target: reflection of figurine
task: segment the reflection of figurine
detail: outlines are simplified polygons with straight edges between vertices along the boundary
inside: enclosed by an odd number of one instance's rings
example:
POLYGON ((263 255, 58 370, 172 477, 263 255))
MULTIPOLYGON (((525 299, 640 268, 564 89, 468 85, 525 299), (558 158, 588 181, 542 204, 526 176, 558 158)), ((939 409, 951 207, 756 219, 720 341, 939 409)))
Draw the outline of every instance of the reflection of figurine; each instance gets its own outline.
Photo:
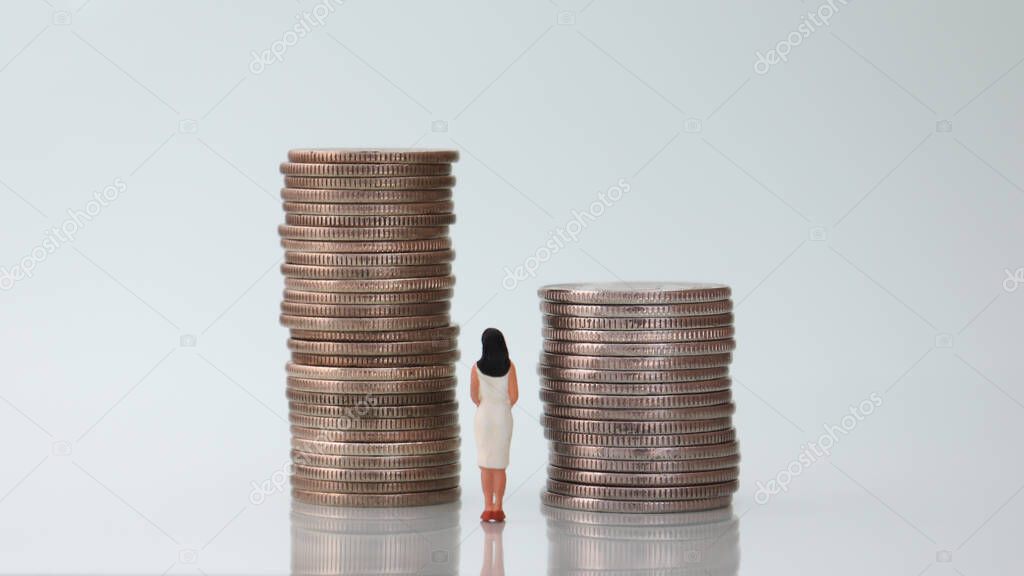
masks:
POLYGON ((484 543, 483 562, 480 574, 483 576, 504 576, 503 543, 502 532, 504 528, 504 523, 483 523, 484 539, 484 543))
POLYGON ((518 399, 518 389, 515 365, 510 361, 504 335, 496 328, 487 328, 482 335, 482 355, 473 368, 471 374, 471 397, 477 408, 474 423, 474 429, 485 507, 481 517, 483 521, 504 521, 505 515, 502 509, 502 500, 506 485, 506 476, 513 423, 511 409, 518 399))

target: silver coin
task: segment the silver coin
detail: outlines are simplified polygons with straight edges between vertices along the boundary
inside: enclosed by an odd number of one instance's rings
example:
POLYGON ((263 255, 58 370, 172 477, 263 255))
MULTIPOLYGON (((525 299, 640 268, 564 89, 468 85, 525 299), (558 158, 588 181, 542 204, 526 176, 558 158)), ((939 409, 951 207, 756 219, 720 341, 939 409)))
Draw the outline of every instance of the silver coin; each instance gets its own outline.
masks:
POLYGON ((375 470, 371 469, 345 469, 299 465, 293 465, 293 472, 295 476, 313 480, 343 482, 396 482, 433 480, 443 478, 458 477, 460 472, 460 463, 454 463, 441 466, 375 470))
POLYGON ((428 404, 437 404, 454 402, 456 398, 456 390, 452 389, 436 392, 396 394, 377 394, 373 393, 355 394, 336 394, 313 392, 294 389, 289 387, 286 392, 288 401, 303 404, 310 404, 333 407, 346 407, 375 408, 393 406, 414 406, 428 404))
POLYGON ((285 289, 306 292, 376 293, 399 292, 420 292, 452 289, 455 284, 455 276, 397 279, 363 280, 326 280, 285 278, 285 289))
POLYGON ((284 201, 290 203, 307 203, 397 206, 405 204, 429 203, 450 201, 452 197, 452 190, 443 188, 426 190, 366 190, 286 188, 281 188, 281 196, 284 201))
POLYGON ((438 378, 428 378, 412 380, 380 381, 323 379, 302 377, 288 377, 287 384, 289 389, 318 393, 337 394, 401 394, 422 393, 446 391, 454 389, 458 380, 453 376, 438 378))
POLYGON ((395 482, 358 482, 326 481, 316 480, 293 476, 291 482, 293 488, 299 490, 344 494, 403 494, 427 492, 459 487, 459 476, 433 480, 414 480, 395 482))
POLYGON ((282 238, 280 242, 282 247, 287 251, 314 253, 353 254, 362 254, 371 253, 376 254, 422 252, 429 252, 443 250, 450 250, 452 246, 451 238, 447 237, 429 239, 384 241, 331 241, 301 240, 282 238))
POLYGON ((726 326, 732 325, 734 318, 732 313, 714 315, 656 318, 601 318, 543 315, 542 320, 543 326, 549 328, 576 330, 609 330, 632 331, 667 330, 685 330, 726 326))
POLYGON ((457 413, 459 406, 457 402, 451 402, 432 404, 392 406, 379 406, 375 404, 372 394, 367 405, 347 406, 323 405, 294 402, 289 402, 289 412, 293 414, 319 417, 373 421, 377 419, 413 419, 414 421, 418 418, 453 414, 457 413))
POLYGON ((351 228, 394 228, 448 226, 454 223, 456 219, 455 214, 392 215, 353 216, 285 213, 285 224, 293 226, 330 228, 334 227, 351 228))
POLYGON ((569 381, 564 381, 545 378, 540 378, 540 384, 542 389, 560 393, 573 394, 615 395, 624 396, 649 396, 682 395, 700 393, 706 393, 729 390, 731 386, 731 379, 725 378, 684 382, 621 383, 604 383, 569 381))
POLYGON ((680 460, 618 460, 576 457, 563 455, 552 452, 549 455, 549 464, 563 468, 606 472, 650 474, 692 472, 724 469, 738 466, 741 457, 737 454, 723 457, 680 460))
POLYGON ((733 309, 733 302, 729 299, 706 302, 667 304, 632 305, 594 305, 541 301, 540 308, 543 313, 557 316, 638 318, 697 316, 713 315, 731 313, 733 309))
POLYGON ((590 370, 649 371, 660 371, 725 367, 732 363, 732 353, 685 356, 649 357, 644 356, 636 357, 614 356, 584 356, 541 353, 540 360, 540 365, 564 368, 590 370))
POLYGON ((342 227, 338 226, 326 227, 300 226, 283 224, 278 227, 279 235, 285 239, 316 241, 386 241, 415 240, 441 238, 447 236, 449 231, 448 226, 394 227, 342 227))
POLYGON ((548 353, 568 355, 595 356, 651 357, 666 357, 700 355, 728 353, 734 351, 736 344, 734 339, 723 340, 669 343, 603 343, 571 342, 548 340, 543 341, 543 350, 548 353))
POLYGON ((542 496, 542 503, 547 506, 587 511, 609 513, 650 514, 657 514, 711 510, 730 506, 732 502, 731 496, 700 500, 648 501, 626 501, 591 498, 582 498, 544 492, 542 496))
POLYGON ((435 265, 449 263, 454 260, 455 253, 451 250, 439 250, 435 251, 376 253, 342 253, 285 251, 285 262, 292 264, 315 266, 344 267, 413 266, 435 265))
POLYGON ((446 378, 455 376, 455 368, 449 365, 443 366, 409 367, 355 368, 306 366, 292 363, 287 363, 286 369, 289 376, 326 380, 382 381, 422 380, 446 378))
POLYGON ((693 382, 726 378, 729 372, 727 367, 682 370, 648 370, 644 371, 618 370, 577 369, 546 366, 538 366, 538 374, 545 379, 580 382, 613 383, 646 383, 693 382))
POLYGON ((693 539, 695 534, 697 538, 718 538, 725 528, 732 527, 739 523, 732 506, 724 508, 697 512, 651 515, 601 513, 546 507, 542 510, 547 520, 558 524, 561 529, 571 526, 579 528, 589 527, 598 530, 609 529, 612 535, 599 537, 614 538, 614 533, 627 534, 635 533, 634 528, 643 531, 644 535, 640 540, 649 540, 648 535, 663 534, 660 528, 678 529, 683 532, 667 537, 668 540, 676 541, 693 539))
POLYGON ((570 393, 556 392, 542 388, 540 392, 540 399, 548 405, 596 409, 625 410, 659 410, 705 406, 712 406, 729 403, 732 399, 731 389, 714 392, 690 394, 623 396, 619 395, 570 393))
POLYGON ((592 498, 614 500, 647 501, 695 500, 717 498, 730 496, 738 490, 738 482, 734 481, 696 486, 656 487, 637 487, 603 486, 578 484, 549 479, 547 483, 547 490, 553 493, 586 498, 592 498))
POLYGON ((323 493, 293 489, 292 494, 295 499, 301 502, 317 505, 330 506, 365 507, 400 507, 433 505, 457 501, 461 493, 459 488, 450 489, 431 492, 421 492, 405 494, 373 495, 369 494, 349 494, 323 493))
POLYGON ((649 343, 654 344, 663 343, 713 341, 732 338, 735 334, 735 328, 731 326, 716 327, 676 330, 650 330, 640 331, 567 329, 543 328, 542 335, 545 340, 554 341, 601 343, 617 343, 630 344, 649 343))
MULTIPOLYGON (((441 454, 456 451, 460 448, 460 440, 458 436, 435 440, 425 441, 386 442, 382 443, 364 442, 337 442, 328 440, 329 434, 323 431, 323 439, 315 438, 303 438, 293 437, 291 441, 292 448, 307 454, 316 454, 343 457, 371 457, 390 458, 406 456, 441 454)), ((359 466, 348 466, 354 468, 359 466)))
POLYGON ((289 278, 329 280, 368 280, 437 277, 450 275, 452 270, 451 264, 447 263, 431 265, 411 266, 316 266, 284 263, 280 268, 283 275, 289 278))
POLYGON ((607 282, 596 283, 555 284, 541 287, 537 293, 542 299, 557 302, 581 304, 611 304, 636 305, 705 302, 723 300, 731 298, 731 288, 722 284, 671 282, 607 282))
POLYGON ((293 437, 309 440, 316 440, 322 442, 356 443, 423 442, 459 437, 460 427, 456 425, 437 428, 431 428, 416 430, 377 431, 373 430, 339 430, 308 428, 292 425, 291 430, 293 437))
MULTIPOLYGON (((732 425, 732 417, 724 417, 694 420, 652 421, 632 421, 588 420, 556 417, 543 414, 540 418, 541 423, 547 430, 585 434, 630 436, 691 434, 729 430, 732 425)), ((709 406, 692 410, 710 410, 709 406)))
POLYGON ((411 148, 302 148, 289 150, 287 159, 292 162, 307 163, 372 164, 417 164, 450 163, 458 161, 459 157, 459 151, 452 149, 411 148))
POLYGON ((309 366, 342 367, 401 367, 428 366, 452 363, 458 360, 460 356, 458 351, 451 351, 442 353, 419 355, 383 356, 318 355, 301 353, 293 353, 291 359, 294 363, 309 366))
POLYGON ((544 409, 544 414, 552 417, 587 420, 605 420, 610 422, 627 421, 666 421, 706 420, 731 417, 735 412, 735 405, 730 403, 711 406, 704 406, 654 409, 650 408, 626 409, 587 408, 547 405, 544 409))
POLYGON ((457 339, 444 339, 404 342, 328 342, 296 339, 292 338, 287 341, 289 350, 300 353, 326 355, 371 356, 399 356, 429 354, 452 351, 457 349, 458 343, 457 339))
POLYGON ((280 164, 280 173, 288 175, 345 178, 372 177, 437 176, 445 176, 451 174, 452 167, 450 163, 414 163, 392 164, 338 163, 307 163, 285 162, 280 164))
POLYGON ((284 301, 281 306, 282 313, 294 316, 306 316, 338 318, 377 318, 434 315, 443 314, 450 311, 451 305, 450 301, 443 301, 408 304, 341 305, 333 304, 319 304, 299 303, 284 301))
POLYGON ((455 324, 442 327, 413 330, 379 331, 361 331, 357 332, 345 331, 326 331, 293 329, 290 331, 293 339, 321 342, 353 343, 371 344, 376 343, 388 343, 411 342, 430 340, 447 340, 458 336, 459 328, 455 324))
POLYGON ((415 292, 349 293, 315 292, 308 292, 293 290, 284 290, 284 300, 290 302, 314 304, 343 305, 390 305, 433 302, 451 299, 454 292, 451 288, 440 290, 430 290, 415 292))
POLYGON ((340 203, 318 202, 297 202, 285 201, 282 206, 285 212, 300 214, 335 215, 352 216, 393 215, 444 214, 453 213, 454 203, 448 199, 442 201, 374 203, 340 203))
POLYGON ((330 417, 311 416, 299 413, 289 412, 289 420, 293 425, 306 428, 345 431, 418 431, 458 425, 458 414, 446 414, 424 417, 409 417, 389 418, 375 417, 371 415, 361 415, 330 417))
POLYGON ((439 453, 412 455, 371 456, 343 456, 315 453, 309 453, 294 449, 291 454, 293 463, 312 467, 383 470, 383 469, 433 467, 459 463, 461 453, 457 450, 439 453))
POLYGON ((725 483, 735 481, 740 474, 737 467, 706 471, 650 474, 587 471, 548 466, 549 479, 576 484, 587 484, 601 486, 645 487, 678 487, 725 483))
POLYGON ((728 443, 736 441, 736 433, 734 429, 690 434, 598 434, 566 432, 545 428, 544 433, 545 438, 554 442, 591 446, 601 446, 631 448, 653 448, 668 447, 697 446, 728 443))
POLYGON ((348 331, 352 332, 371 331, 394 331, 417 330, 442 327, 450 324, 452 318, 447 314, 438 314, 426 316, 412 316, 385 318, 335 318, 300 316, 294 316, 283 314, 280 317, 280 324, 286 327, 303 330, 324 331, 348 331))
POLYGON ((551 443, 551 452, 558 455, 575 458, 627 461, 648 461, 652 462, 669 461, 698 460, 735 456, 739 454, 739 445, 734 438, 717 443, 710 442, 699 445, 672 445, 641 447, 627 446, 602 446, 560 442, 556 441, 551 443))
POLYGON ((381 177, 349 178, 327 177, 284 176, 285 188, 300 188, 338 190, 416 190, 445 189, 454 188, 457 179, 453 176, 392 177, 381 177))

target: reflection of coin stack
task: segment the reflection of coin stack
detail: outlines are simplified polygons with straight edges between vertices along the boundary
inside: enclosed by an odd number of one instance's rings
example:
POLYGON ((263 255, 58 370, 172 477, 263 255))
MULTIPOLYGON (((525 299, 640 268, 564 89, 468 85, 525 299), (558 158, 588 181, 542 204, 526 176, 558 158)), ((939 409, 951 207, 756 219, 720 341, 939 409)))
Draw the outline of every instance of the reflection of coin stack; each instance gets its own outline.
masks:
POLYGON ((459 433, 455 384, 458 328, 450 322, 449 312, 454 280, 451 271, 452 252, 448 229, 453 220, 451 164, 459 154, 450 150, 392 150, 334 149, 330 150, 291 150, 288 163, 283 163, 286 222, 279 228, 285 253, 285 291, 280 322, 291 329, 292 362, 287 366, 289 409, 293 440, 293 491, 297 499, 316 504, 348 506, 397 506, 438 504, 459 498, 459 433))
POLYGON ((734 411, 728 374, 734 348, 731 291, 727 286, 698 284, 611 283, 544 286, 539 291, 544 319, 544 348, 540 365, 545 434, 551 443, 548 489, 542 498, 551 506, 608 512, 678 512, 726 507, 737 488, 739 455, 732 419, 734 411))
POLYGON ((292 550, 291 574, 296 575, 394 574, 440 575, 457 574, 459 563, 459 506, 457 502, 433 506, 399 509, 359 509, 328 507, 294 502, 291 516, 292 550))
POLYGON ((608 574, 627 575, 666 574, 689 574, 705 576, 736 575, 739 570, 739 522, 731 507, 702 512, 649 515, 599 513, 545 507, 549 545, 548 573, 553 575, 570 574, 608 574))

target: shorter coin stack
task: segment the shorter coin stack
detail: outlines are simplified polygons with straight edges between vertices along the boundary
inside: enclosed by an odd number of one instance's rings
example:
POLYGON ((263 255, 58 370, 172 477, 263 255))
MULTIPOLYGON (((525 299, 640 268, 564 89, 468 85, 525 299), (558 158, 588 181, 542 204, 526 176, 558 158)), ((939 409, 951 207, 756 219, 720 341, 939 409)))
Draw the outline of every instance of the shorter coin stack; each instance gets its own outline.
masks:
POLYGON ((292 426, 293 494, 297 500, 313 504, 362 507, 427 505, 451 502, 459 496, 459 432, 456 396, 457 329, 449 315, 454 279, 450 271, 454 255, 447 229, 453 222, 451 163, 459 157, 455 150, 339 149, 303 149, 289 151, 289 162, 282 163, 285 222, 279 229, 285 251, 285 286, 281 323, 291 329, 291 362, 287 365, 289 414, 292 426))
POLYGON ((539 289, 544 320, 544 347, 539 366, 545 435, 551 442, 548 488, 542 499, 547 505, 599 512, 638 512, 659 513, 714 509, 729 505, 737 488, 739 452, 732 420, 733 410, 729 369, 735 347, 731 290, 723 285, 676 283, 555 284, 539 289))

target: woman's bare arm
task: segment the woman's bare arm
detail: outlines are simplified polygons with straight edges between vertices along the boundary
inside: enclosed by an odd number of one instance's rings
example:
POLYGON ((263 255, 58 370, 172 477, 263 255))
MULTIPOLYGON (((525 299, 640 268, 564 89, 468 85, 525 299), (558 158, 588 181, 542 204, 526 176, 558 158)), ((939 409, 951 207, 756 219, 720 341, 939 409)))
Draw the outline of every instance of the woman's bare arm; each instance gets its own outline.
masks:
POLYGON ((479 407, 480 402, 479 379, 476 365, 474 364, 471 370, 471 388, 470 393, 472 402, 479 407))
POLYGON ((508 381, 508 393, 511 405, 515 405, 518 399, 519 394, 517 376, 515 364, 510 362, 509 376, 508 381))

